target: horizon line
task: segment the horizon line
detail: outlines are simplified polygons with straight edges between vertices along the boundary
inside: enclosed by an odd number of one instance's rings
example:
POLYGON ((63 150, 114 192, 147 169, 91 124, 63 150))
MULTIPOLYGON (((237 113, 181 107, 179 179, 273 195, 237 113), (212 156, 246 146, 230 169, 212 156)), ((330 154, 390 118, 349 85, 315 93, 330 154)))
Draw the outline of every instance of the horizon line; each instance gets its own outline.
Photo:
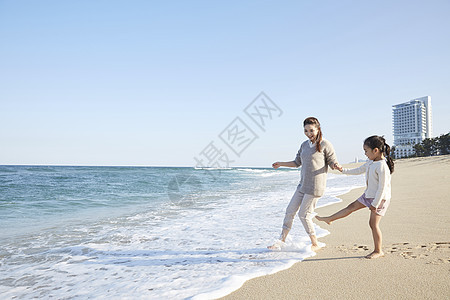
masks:
MULTIPOLYGON (((196 166, 192 166, 160 165, 98 165, 78 164, 80 165, 72 164, 4 164, 0 163, 0 166, 30 166, 53 167, 149 167, 172 168, 196 168, 196 166)), ((225 168, 269 168, 271 167, 255 166, 229 166, 225 168)), ((211 166, 210 166, 208 167, 201 167, 204 168, 216 168, 211 166)))

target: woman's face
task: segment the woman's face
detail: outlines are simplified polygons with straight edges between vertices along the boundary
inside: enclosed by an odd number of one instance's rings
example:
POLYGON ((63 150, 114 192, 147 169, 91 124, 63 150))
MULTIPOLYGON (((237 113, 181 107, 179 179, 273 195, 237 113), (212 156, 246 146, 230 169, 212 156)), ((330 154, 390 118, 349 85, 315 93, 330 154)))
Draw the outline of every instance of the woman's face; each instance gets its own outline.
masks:
POLYGON ((317 138, 318 130, 318 129, 316 125, 308 124, 304 126, 304 132, 305 134, 311 142, 315 142, 316 136, 317 138))

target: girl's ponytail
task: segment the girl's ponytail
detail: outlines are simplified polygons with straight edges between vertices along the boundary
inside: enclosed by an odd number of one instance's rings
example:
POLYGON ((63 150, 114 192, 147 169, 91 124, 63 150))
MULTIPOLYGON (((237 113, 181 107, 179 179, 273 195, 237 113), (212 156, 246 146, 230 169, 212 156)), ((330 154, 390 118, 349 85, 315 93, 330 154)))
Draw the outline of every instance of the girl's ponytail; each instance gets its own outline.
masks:
POLYGON ((391 156, 390 155, 390 151, 391 151, 390 147, 386 142, 383 136, 374 136, 368 137, 364 142, 365 145, 372 149, 378 148, 381 152, 385 154, 386 160, 386 162, 389 168, 391 175, 394 171, 394 162, 391 156))
POLYGON ((391 156, 390 155, 390 146, 386 143, 384 143, 384 150, 386 157, 386 161, 392 175, 393 171, 394 173, 394 162, 391 156))

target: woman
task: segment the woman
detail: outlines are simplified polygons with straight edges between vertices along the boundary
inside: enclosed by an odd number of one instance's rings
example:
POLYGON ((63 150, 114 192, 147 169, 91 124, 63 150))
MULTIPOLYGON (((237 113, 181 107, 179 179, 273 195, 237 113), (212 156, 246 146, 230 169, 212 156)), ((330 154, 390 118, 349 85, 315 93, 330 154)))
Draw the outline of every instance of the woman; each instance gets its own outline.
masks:
POLYGON ((272 167, 276 169, 281 166, 290 167, 301 167, 301 180, 287 208, 280 238, 274 245, 267 247, 272 250, 280 250, 285 241, 290 230, 295 216, 297 212, 302 223, 311 240, 312 245, 311 250, 316 251, 321 248, 318 243, 313 223, 311 219, 318 199, 324 194, 328 169, 329 165, 332 169, 339 167, 333 147, 331 143, 323 138, 319 121, 313 117, 309 117, 304 120, 304 133, 309 139, 302 143, 294 161, 273 163, 272 167))

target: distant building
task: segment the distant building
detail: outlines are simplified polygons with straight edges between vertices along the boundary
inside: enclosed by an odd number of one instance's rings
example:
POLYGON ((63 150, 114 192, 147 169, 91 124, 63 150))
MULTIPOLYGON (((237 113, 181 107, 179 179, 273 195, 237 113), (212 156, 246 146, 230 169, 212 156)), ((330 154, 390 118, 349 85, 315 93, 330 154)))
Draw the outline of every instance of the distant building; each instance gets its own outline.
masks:
POLYGON ((407 157, 415 153, 413 146, 416 144, 420 143, 426 138, 431 138, 432 134, 432 120, 431 97, 429 96, 418 98, 410 101, 396 105, 393 105, 393 130, 395 150, 395 157, 399 158, 403 157, 407 157))

